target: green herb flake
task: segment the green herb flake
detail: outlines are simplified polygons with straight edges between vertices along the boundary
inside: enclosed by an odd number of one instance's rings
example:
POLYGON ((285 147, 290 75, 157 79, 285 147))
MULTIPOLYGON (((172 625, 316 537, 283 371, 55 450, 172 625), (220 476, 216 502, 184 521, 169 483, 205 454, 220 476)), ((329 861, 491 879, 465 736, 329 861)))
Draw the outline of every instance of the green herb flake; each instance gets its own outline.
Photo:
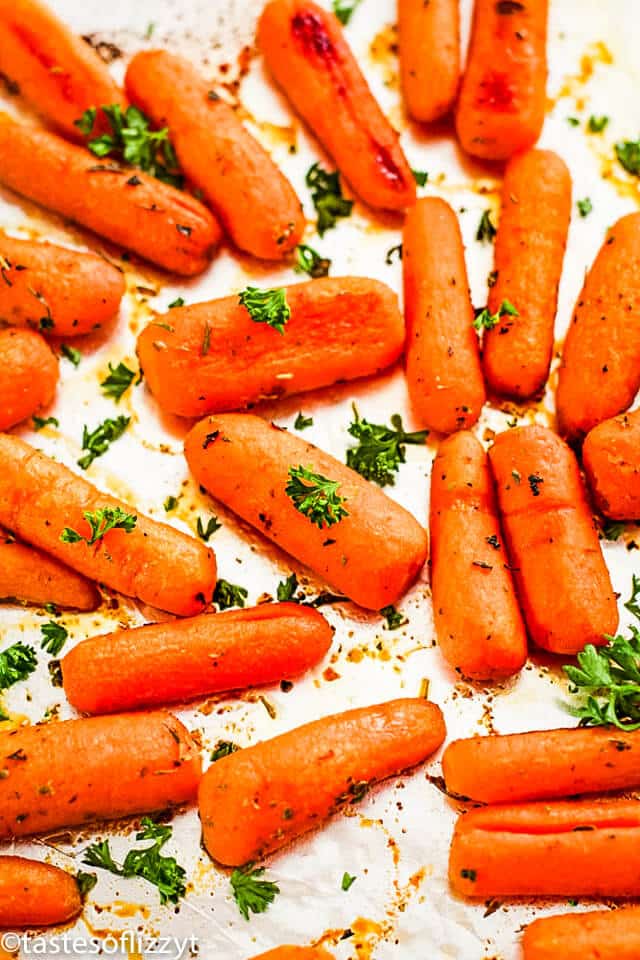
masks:
POLYGON ((609 541, 615 541, 619 539, 625 531, 626 528, 624 523, 618 522, 609 522, 604 526, 603 533, 604 538, 609 541))
POLYGON ((184 298, 180 296, 171 302, 168 306, 169 309, 171 309, 184 306, 185 302, 184 298))
POLYGON ((342 877, 341 886, 342 891, 347 892, 351 887, 358 877, 351 875, 347 872, 345 872, 342 877))
POLYGON ((302 412, 299 412, 296 417, 294 424, 294 430, 302 431, 312 426, 314 422, 312 417, 308 417, 304 416, 302 412))
POLYGON ((590 198, 587 197, 577 201, 577 206, 580 216, 583 218, 587 217, 593 208, 592 202, 590 198))
POLYGON ((224 610, 233 607, 244 607, 248 593, 247 589, 223 579, 218 579, 212 598, 212 602, 217 605, 220 610, 224 610))
POLYGON ((62 542, 73 544, 84 540, 89 547, 103 538, 107 532, 113 529, 121 529, 130 534, 137 524, 137 516, 125 512, 119 507, 106 507, 91 511, 84 511, 83 516, 90 526, 91 534, 89 538, 81 535, 72 528, 65 527, 59 537, 62 542))
POLYGON ((0 653, 0 690, 5 690, 19 682, 23 681, 34 672, 37 666, 37 656, 35 650, 30 646, 17 642, 0 653))
POLYGON ((502 302, 497 312, 492 315, 487 307, 478 311, 473 323, 474 328, 479 331, 484 330, 490 330, 497 326, 501 318, 505 316, 519 316, 519 311, 505 298, 502 302))
POLYGON ((239 295, 239 303, 246 308, 252 320, 257 323, 266 323, 282 335, 285 331, 285 326, 292 314, 286 298, 286 292, 284 288, 264 289, 248 286, 239 295))
POLYGON ((591 115, 588 120, 587 126, 588 132, 596 134, 602 133, 609 123, 610 119, 608 116, 604 115, 596 116, 598 115, 591 115))
POLYGON ((615 148, 616 157, 623 168, 629 173, 635 176, 640 176, 640 140, 636 141, 631 141, 627 140, 616 143, 615 148))
POLYGON ((222 524, 218 521, 217 517, 214 515, 208 519, 206 526, 204 524, 201 517, 198 517, 197 522, 197 534, 204 542, 208 542, 210 538, 216 531, 222 527, 222 524))
POLYGON ((392 605, 388 605, 380 610, 380 614, 386 619, 386 629, 391 630, 395 630, 405 625, 410 621, 392 605))
POLYGON ((492 243, 496 235, 497 231, 491 220, 491 210, 486 210, 482 213, 475 236, 477 241, 483 243, 492 243))
POLYGON ((41 648, 46 650, 53 656, 57 656, 62 649, 69 635, 67 629, 62 625, 50 619, 47 623, 41 625, 40 629, 43 637, 41 644, 41 648))
POLYGON ((279 582, 277 586, 277 598, 278 602, 298 602, 296 595, 299 585, 298 579, 295 573, 293 573, 284 580, 279 582))
POLYGON ((345 498, 339 495, 339 481, 333 481, 303 466, 290 467, 288 472, 289 480, 285 488, 285 493, 289 496, 297 510, 320 528, 328 527, 341 521, 344 517, 348 516, 348 512, 344 506, 345 498))
POLYGON ((130 417, 121 416, 114 419, 108 418, 91 432, 85 424, 83 428, 82 449, 89 451, 76 462, 84 471, 92 464, 94 460, 104 454, 112 443, 121 437, 130 423, 130 417))
POLYGON ((265 874, 265 868, 254 869, 253 864, 249 863, 243 867, 234 870, 231 875, 230 880, 233 896, 243 917, 248 921, 250 913, 257 914, 264 913, 273 902, 276 896, 280 893, 280 889, 276 883, 259 879, 265 874))
POLYGON ((75 878, 81 898, 84 899, 88 894, 97 884, 97 874, 80 871, 77 873, 75 878))
POLYGON ((32 417, 34 430, 38 431, 42 429, 47 426, 52 426, 59 429, 60 424, 57 418, 51 416, 46 418, 42 418, 35 415, 32 417))
POLYGON ((215 762, 236 752, 240 749, 236 744, 231 741, 218 740, 211 754, 211 761, 215 762))
POLYGON ((82 357, 81 352, 68 344, 64 343, 61 346, 61 354, 76 367, 80 364, 82 357))
POLYGON ((312 201, 317 213, 317 225, 318 233, 322 237, 327 230, 335 227, 338 219, 350 217, 354 203, 343 196, 340 183, 340 175, 338 171, 330 173, 321 168, 317 162, 307 172, 305 180, 307 186, 311 192, 312 201))
POLYGON ((370 423, 365 419, 361 419, 354 404, 353 406, 354 419, 348 428, 349 433, 358 441, 357 446, 348 449, 346 455, 346 464, 366 479, 375 482, 380 486, 394 485, 395 477, 400 465, 406 462, 405 444, 424 445, 430 431, 425 430, 410 432, 405 431, 399 413, 391 416, 391 426, 370 423))
POLYGON ((296 272, 308 274, 311 278, 319 278, 328 276, 332 261, 330 259, 324 258, 316 251, 308 245, 301 244, 296 247, 296 262, 294 268, 296 272))
POLYGON ((114 399, 117 404, 122 396, 131 385, 136 375, 134 371, 128 368, 123 362, 119 362, 115 367, 110 363, 108 364, 109 374, 101 383, 102 390, 105 395, 114 399))
POLYGON ((420 187, 425 187, 427 183, 428 179, 428 172, 412 169, 412 173, 416 183, 420 187))

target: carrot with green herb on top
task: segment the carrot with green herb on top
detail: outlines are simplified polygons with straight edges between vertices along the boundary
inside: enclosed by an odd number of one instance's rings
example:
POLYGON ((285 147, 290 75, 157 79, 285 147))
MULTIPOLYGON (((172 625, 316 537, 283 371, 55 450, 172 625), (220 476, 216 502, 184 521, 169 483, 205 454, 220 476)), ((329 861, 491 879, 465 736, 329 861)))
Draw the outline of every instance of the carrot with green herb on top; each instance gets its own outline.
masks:
POLYGON ((270 0, 263 10, 258 27, 258 42, 269 70, 296 110, 308 124, 337 165, 340 171, 360 198, 372 207, 400 211, 414 203, 416 192, 415 180, 399 143, 399 139, 374 98, 345 37, 338 19, 311 0, 270 0))
POLYGON ((640 906, 626 906, 622 908, 575 913, 539 918, 526 926, 522 940, 523 960, 636 960, 640 953, 640 906))
POLYGON ((584 469, 597 506, 604 515, 614 520, 634 520, 640 518, 640 409, 600 423, 587 434, 582 451, 584 469))
POLYGON ((12 927, 39 927, 66 923, 82 911, 82 899, 76 878, 53 865, 17 856, 1 855, 0 860, 0 928, 12 927))
POLYGON ((253 960, 334 960, 333 955, 329 953, 321 947, 287 946, 281 946, 253 958, 253 960))
POLYGON ((472 433, 464 431, 449 437, 440 446, 432 468, 430 508, 431 576, 434 617, 439 647, 450 665, 467 677, 481 679, 509 676, 519 671, 526 660, 527 640, 506 555, 487 457, 481 444, 472 433))
POLYGON ((0 529, 0 598, 9 599, 35 604, 53 603, 56 607, 69 608, 86 611, 95 609, 99 602, 99 594, 94 584, 87 579, 41 551, 18 542, 11 536, 0 529))
POLYGON ((188 276, 199 273, 205 269, 221 238, 220 228, 209 210, 195 198, 134 168, 121 166, 108 160, 102 161, 82 147, 69 143, 51 133, 19 122, 5 113, 0 113, 0 182, 20 194, 64 216, 169 271, 188 276))
POLYGON ((618 621, 617 604, 576 460, 570 448, 552 430, 535 425, 508 430, 498 435, 488 454, 495 478, 504 532, 520 602, 530 638, 539 646, 556 653, 575 654, 589 643, 606 644, 606 635, 614 634, 618 621))
POLYGON ((460 76, 460 17, 458 0, 431 0, 427 3, 422 0, 399 0, 398 9, 399 51, 402 88, 405 102, 409 113, 415 120, 428 123, 439 119, 449 113, 455 102, 460 76))
POLYGON ((36 413, 52 401, 56 390, 59 374, 57 358, 40 334, 30 329, 0 329, 0 430, 7 430, 36 413))
POLYGON ((134 596, 146 603, 182 616, 200 613, 210 600, 216 581, 216 563, 213 551, 203 543, 169 526, 136 514, 124 503, 99 491, 85 480, 16 437, 0 433, 0 524, 11 530, 21 539, 45 551, 71 568, 128 596, 134 596))
POLYGON ((187 462, 197 482, 205 487, 212 495, 355 602, 375 611, 397 601, 419 574, 427 555, 427 535, 414 517, 354 471, 311 444, 252 415, 230 414, 204 419, 191 430, 184 443, 187 462))
POLYGON ((223 758, 211 766, 204 776, 199 789, 199 807, 205 846, 213 859, 225 865, 241 865, 264 857, 305 833, 345 804, 360 801, 374 782, 391 777, 422 762, 436 750, 445 738, 445 727, 440 708, 424 699, 400 699, 323 718, 223 758))
POLYGON ((478 338, 473 328, 474 313, 470 298, 462 239, 456 215, 450 206, 441 198, 424 198, 408 212, 403 233, 403 262, 405 315, 407 326, 407 376, 410 398, 421 424, 444 434, 472 426, 478 419, 485 397, 478 338))
POLYGON ((346 380, 374 374, 397 360, 404 346, 404 326, 395 295, 386 285, 372 279, 347 277, 318 279, 282 288, 263 291, 264 307, 243 303, 237 296, 175 308, 153 321, 139 334, 137 348, 148 386, 162 408, 170 413, 190 417, 247 407, 265 399, 291 395, 346 380), (267 309, 272 311, 272 323, 257 322, 267 309), (282 335, 272 327, 281 319, 282 335))
POLYGON ((533 146, 540 134, 545 117, 547 64, 546 52, 548 0, 475 0, 470 45, 457 106, 456 127, 459 141, 466 152, 485 159, 500 160, 533 146))
POLYGON ((517 314, 505 316, 496 326, 486 332, 483 344, 483 367, 487 385, 496 393, 520 399, 528 399, 541 391, 547 381, 553 349, 557 297, 571 213, 571 176, 563 160, 552 151, 532 150, 511 159, 506 170, 502 190, 502 205, 495 245, 495 282, 489 291, 488 311, 495 315, 505 300, 516 306, 517 314))
POLYGON ((586 433, 599 423, 626 410, 631 404, 640 386, 640 325, 638 318, 640 295, 640 213, 632 213, 621 218, 608 232, 607 237, 585 279, 564 344, 557 391, 557 407, 560 432, 574 442, 580 442, 586 433))
POLYGON ((124 277, 118 269, 96 254, 71 250, 51 244, 17 239, 0 232, 0 321, 15 326, 27 326, 60 336, 78 336, 100 328, 116 315, 125 289, 124 277))

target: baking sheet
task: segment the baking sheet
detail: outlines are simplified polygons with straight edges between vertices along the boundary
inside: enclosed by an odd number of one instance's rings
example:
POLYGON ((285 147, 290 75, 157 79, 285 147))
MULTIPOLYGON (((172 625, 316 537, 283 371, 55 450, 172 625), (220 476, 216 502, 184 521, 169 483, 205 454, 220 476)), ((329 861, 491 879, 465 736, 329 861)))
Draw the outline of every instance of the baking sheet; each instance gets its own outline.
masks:
MULTIPOLYGON (((232 899, 228 872, 215 868, 201 847, 196 810, 178 812, 166 852, 177 855, 189 878, 188 894, 178 907, 160 905, 156 888, 140 880, 121 880, 102 871, 81 919, 66 929, 68 946, 63 948, 52 933, 22 948, 22 955, 99 952, 80 941, 96 936, 104 953, 123 957, 196 956, 241 960, 281 943, 325 942, 339 960, 444 958, 517 960, 519 931, 533 916, 568 908, 565 904, 470 904, 450 894, 446 879, 447 854, 456 810, 430 778, 441 773, 437 757, 431 764, 374 790, 365 801, 270 860, 267 874, 282 890, 268 911, 245 922, 232 899), (177 938, 151 949, 135 935, 177 938), (340 889, 345 870, 358 878, 347 893, 340 889)), ((88 479, 148 514, 195 534, 197 518, 216 513, 224 525, 212 538, 222 577, 249 589, 248 604, 275 593, 278 582, 294 570, 310 594, 325 586, 196 489, 180 451, 188 423, 162 415, 143 383, 129 390, 117 408, 98 389, 110 362, 135 366, 135 333, 179 294, 188 303, 237 292, 247 284, 281 284, 302 279, 288 267, 273 268, 225 250, 200 279, 174 285, 152 268, 124 263, 129 291, 110 337, 76 342, 84 357, 77 369, 62 358, 59 396, 51 412, 61 427, 15 432, 75 470, 83 427, 123 412, 133 418, 127 433, 87 470, 88 479), (178 509, 166 515, 162 505, 167 496, 180 494, 178 509)), ((322 609, 337 631, 329 658, 285 694, 277 685, 236 698, 216 697, 177 712, 191 730, 198 732, 205 757, 221 737, 244 746, 329 713, 418 692, 428 678, 430 695, 445 711, 449 738, 494 730, 502 733, 574 723, 560 705, 566 687, 557 661, 535 658, 516 680, 489 688, 458 681, 435 648, 428 581, 425 574, 398 607, 409 622, 396 631, 349 603, 322 609)), ((572 169, 575 200, 590 196, 594 211, 584 220, 574 212, 560 293, 557 334, 560 343, 583 277, 609 224, 638 205, 638 185, 613 160, 613 143, 640 133, 636 63, 640 18, 633 0, 552 0, 549 37, 549 112, 540 145, 558 150, 572 169), (591 112, 612 117, 603 135, 589 137, 584 126, 591 112)), ((139 49, 162 45, 188 56, 231 98, 240 98, 244 118, 293 182, 313 222, 304 173, 315 159, 331 164, 266 78, 261 60, 251 49, 260 0, 110 0, 53 0, 53 9, 75 29, 121 51, 110 68, 121 79, 128 57, 139 49)), ((447 124, 428 132, 408 123, 398 90, 394 0, 363 0, 346 33, 385 111, 399 130, 412 167, 430 173, 421 195, 442 195, 460 213, 474 303, 483 306, 493 250, 474 241, 479 215, 490 206, 497 221, 496 173, 462 158, 447 124)), ((383 423, 396 411, 414 428, 400 368, 376 378, 262 406, 260 413, 291 429, 298 410, 315 419, 305 438, 344 460, 353 401, 363 417, 383 423)), ((308 242, 333 261, 332 273, 377 277, 401 292, 401 264, 386 264, 386 251, 400 242, 398 220, 374 215, 356 203, 353 216, 319 239, 309 227, 308 242)), ((132 845, 136 825, 128 822, 93 833, 78 832, 2 847, 76 870, 88 843, 108 835, 116 860, 132 845)), ((0 189, 0 225, 18 235, 45 238, 75 247, 96 246, 96 239, 0 189)), ((61 690, 51 686, 44 651, 36 674, 6 693, 4 708, 15 722, 72 717, 61 690)), ((427 524, 429 471, 436 445, 409 448, 395 486, 385 491, 427 524)), ((61 617, 71 636, 66 649, 87 636, 159 617, 131 600, 119 598, 96 613, 61 617)), ((0 647, 22 640, 39 648, 45 611, 3 605, 0 611, 0 647)), ((630 527, 623 540, 603 545, 616 590, 627 598, 632 572, 640 572, 639 532, 630 527)), ((553 423, 551 396, 528 408, 487 409, 476 431, 484 441, 510 421, 553 423)), ((462 0, 464 32, 468 31, 471 4, 462 0)), ((3 109, 20 110, 15 97, 4 97, 3 109)), ((109 257, 119 252, 97 241, 109 257)))

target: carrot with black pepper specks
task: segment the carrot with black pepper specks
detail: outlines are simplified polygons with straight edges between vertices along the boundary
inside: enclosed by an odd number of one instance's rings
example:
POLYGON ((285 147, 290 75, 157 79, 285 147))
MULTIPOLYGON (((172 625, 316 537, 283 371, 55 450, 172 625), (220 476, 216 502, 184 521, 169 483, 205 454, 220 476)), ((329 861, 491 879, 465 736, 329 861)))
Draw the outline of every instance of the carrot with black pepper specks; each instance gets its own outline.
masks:
POLYGON ((7 430, 38 412, 52 401, 55 394, 59 376, 58 361, 51 349, 40 334, 30 329, 0 329, 0 430, 7 430))
POLYGON ((460 23, 459 0, 398 0, 399 54, 403 94, 408 111, 415 120, 422 122, 432 122, 446 115, 454 107, 460 76, 460 23))
POLYGON ((74 877, 59 868, 49 864, 17 856, 2 855, 0 859, 0 928, 39 927, 65 923, 80 913, 82 909, 82 901, 78 885, 74 877))
POLYGON ((99 601, 98 591, 92 582, 41 551, 17 541, 0 529, 0 599, 16 599, 22 602, 37 604, 53 603, 56 607, 69 608, 85 611, 95 609, 99 601))
POLYGON ((540 918, 529 924, 525 929, 522 941, 523 960, 636 960, 640 955, 640 907, 631 906, 623 908, 593 911, 540 918))
POLYGON ((582 451, 583 463, 591 491, 598 507, 605 516, 618 520, 640 520, 640 411, 636 410, 601 423, 587 434, 582 451))

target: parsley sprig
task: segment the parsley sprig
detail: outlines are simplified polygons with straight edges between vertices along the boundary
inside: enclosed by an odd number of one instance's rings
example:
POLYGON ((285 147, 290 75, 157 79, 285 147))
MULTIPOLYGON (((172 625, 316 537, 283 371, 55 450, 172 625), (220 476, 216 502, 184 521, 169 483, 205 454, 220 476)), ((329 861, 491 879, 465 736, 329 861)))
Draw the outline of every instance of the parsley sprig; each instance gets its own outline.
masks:
POLYGON ((223 579, 218 579, 213 593, 212 602, 218 606, 219 610, 225 610, 234 607, 244 607, 248 593, 247 589, 223 579))
POLYGON ((331 480, 303 466, 289 468, 289 481, 285 488, 285 492, 291 499, 296 509, 320 528, 338 523, 349 514, 344 507, 345 498, 338 494, 339 482, 331 480))
POLYGON ((487 307, 478 312, 473 322, 474 328, 479 331, 483 330, 490 330, 497 326, 501 318, 505 316, 519 316, 519 312, 511 302, 505 299, 502 302, 497 312, 492 315, 487 307))
POLYGON ((82 449, 88 452, 76 462, 85 471, 95 459, 103 455, 108 449, 111 443, 120 438, 128 426, 131 418, 121 415, 114 419, 108 417, 103 423, 99 425, 91 432, 85 424, 83 428, 82 449))
POLYGON ((252 320, 258 323, 266 323, 281 334, 284 334, 285 326, 292 314, 286 298, 286 292, 285 288, 262 289, 251 286, 247 286, 239 295, 240 304, 246 308, 252 320))
POLYGON ((30 646, 17 642, 0 653, 0 690, 4 690, 25 679, 34 672, 37 666, 37 656, 35 650, 30 646))
POLYGON ((340 181, 339 171, 327 172, 316 162, 307 172, 305 181, 311 192, 312 201, 317 213, 317 226, 318 234, 322 237, 327 230, 334 227, 339 218, 350 217, 354 202, 343 197, 340 181))
POLYGON ((276 883, 259 879, 265 873, 265 868, 254 868, 251 863, 233 871, 230 878, 233 895, 242 916, 248 921, 250 912, 256 914, 264 913, 280 892, 280 888, 276 883))
POLYGON ((130 534, 137 524, 137 516, 127 513, 119 507, 108 507, 99 508, 95 511, 84 511, 83 516, 90 526, 91 534, 89 538, 83 536, 73 529, 68 527, 64 528, 60 536, 62 542, 73 544, 84 540, 88 546, 93 545, 104 537, 106 533, 113 529, 121 529, 130 534))
POLYGON ((113 366, 111 362, 108 363, 109 373, 101 383, 101 387, 105 396, 112 397, 117 404, 122 396, 130 386, 134 379, 136 374, 126 366, 123 362, 119 362, 117 366, 113 366))
POLYGON ((406 463, 405 444, 423 445, 430 431, 424 430, 408 433, 404 429, 400 415, 394 414, 391 418, 391 426, 370 423, 365 419, 361 419, 354 404, 354 420, 348 428, 350 434, 358 440, 358 445, 347 450, 346 461, 348 466, 355 470, 367 479, 376 482, 379 486, 394 485, 395 481, 394 474, 398 471, 400 463, 406 463))
POLYGON ((62 649, 69 635, 67 630, 63 625, 59 624, 52 620, 50 620, 40 626, 42 635, 41 648, 46 650, 53 656, 57 656, 62 649))

